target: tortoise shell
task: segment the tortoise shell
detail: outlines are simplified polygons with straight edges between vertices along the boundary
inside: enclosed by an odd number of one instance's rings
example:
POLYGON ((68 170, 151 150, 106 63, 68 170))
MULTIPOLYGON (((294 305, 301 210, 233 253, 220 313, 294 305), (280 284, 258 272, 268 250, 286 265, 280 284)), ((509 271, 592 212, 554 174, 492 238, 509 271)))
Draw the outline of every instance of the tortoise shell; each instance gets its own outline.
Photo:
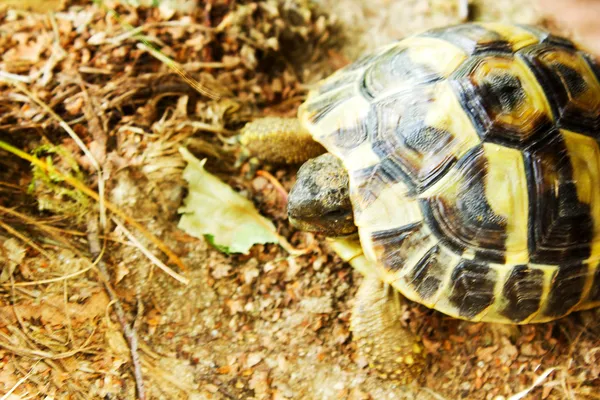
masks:
POLYGON ((351 199, 362 248, 368 260, 375 261, 383 279, 408 298, 452 316, 469 320, 514 323, 546 322, 574 311, 600 305, 600 69, 593 58, 568 40, 530 26, 478 23, 433 29, 389 45, 343 69, 320 83, 299 110, 299 118, 319 143, 342 160, 349 174, 351 199))

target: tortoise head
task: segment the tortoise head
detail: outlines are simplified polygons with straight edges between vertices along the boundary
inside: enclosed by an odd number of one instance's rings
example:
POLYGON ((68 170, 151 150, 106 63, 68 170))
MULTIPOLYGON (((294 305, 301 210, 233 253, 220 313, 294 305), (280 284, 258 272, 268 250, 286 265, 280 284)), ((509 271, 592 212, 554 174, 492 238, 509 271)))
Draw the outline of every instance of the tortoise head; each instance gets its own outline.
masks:
POLYGON ((331 154, 327 153, 309 160, 298 171, 297 180, 288 197, 288 217, 292 225, 302 230, 321 233, 331 237, 344 236, 354 233, 357 229, 354 224, 352 208, 349 195, 349 182, 348 175, 340 160, 331 154))

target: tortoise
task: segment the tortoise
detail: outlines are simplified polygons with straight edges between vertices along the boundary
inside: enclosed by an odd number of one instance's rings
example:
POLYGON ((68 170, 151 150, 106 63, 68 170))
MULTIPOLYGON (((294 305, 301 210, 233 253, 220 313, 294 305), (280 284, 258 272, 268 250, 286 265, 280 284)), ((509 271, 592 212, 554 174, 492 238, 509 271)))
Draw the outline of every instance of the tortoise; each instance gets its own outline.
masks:
POLYGON ((467 23, 428 30, 386 46, 344 68, 317 84, 299 109, 297 120, 260 119, 245 126, 241 140, 260 156, 268 150, 275 160, 295 162, 310 158, 298 171, 296 182, 289 195, 288 212, 290 223, 301 230, 325 233, 337 253, 365 275, 357 295, 350 325, 358 348, 381 375, 405 382, 419 376, 426 363, 419 339, 400 323, 402 297, 407 298, 443 313, 464 320, 515 324, 542 323, 600 304, 600 66, 593 58, 570 40, 532 26, 495 23, 467 23))

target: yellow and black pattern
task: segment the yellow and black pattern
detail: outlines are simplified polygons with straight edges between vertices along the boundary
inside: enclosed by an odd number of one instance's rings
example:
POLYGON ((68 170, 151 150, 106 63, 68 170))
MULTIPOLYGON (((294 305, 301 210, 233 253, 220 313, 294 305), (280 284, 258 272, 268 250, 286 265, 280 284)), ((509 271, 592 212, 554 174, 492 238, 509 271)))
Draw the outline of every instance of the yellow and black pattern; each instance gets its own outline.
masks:
POLYGON ((561 127, 574 130, 579 133, 596 136, 600 130, 600 99, 598 95, 600 88, 597 75, 593 70, 596 66, 585 54, 570 48, 560 48, 543 45, 535 45, 523 50, 521 56, 536 76, 539 82, 544 82, 546 95, 548 96, 558 123, 561 127))
POLYGON ((600 305, 600 67, 570 41, 533 27, 487 23, 459 25, 431 30, 392 44, 331 76, 312 92, 298 113, 301 121, 326 149, 343 160, 350 177, 350 191, 361 242, 366 258, 376 261, 384 280, 409 298, 453 316, 473 320, 521 323, 550 321, 574 310, 600 305))

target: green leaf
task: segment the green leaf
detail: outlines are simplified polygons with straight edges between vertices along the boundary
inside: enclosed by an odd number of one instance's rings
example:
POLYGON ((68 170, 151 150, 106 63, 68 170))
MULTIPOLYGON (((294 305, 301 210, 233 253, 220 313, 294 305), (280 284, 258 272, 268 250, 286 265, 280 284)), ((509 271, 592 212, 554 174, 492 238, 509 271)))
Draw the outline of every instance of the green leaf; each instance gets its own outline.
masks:
POLYGON ((179 148, 180 152, 188 164, 183 172, 183 177, 188 183, 189 194, 184 201, 184 205, 177 210, 182 214, 178 227, 191 235, 199 238, 204 237, 219 250, 228 253, 247 253, 254 244, 279 242, 279 237, 272 222, 259 214, 252 202, 235 192, 232 188, 204 169, 205 160, 200 161, 196 158, 185 148, 179 148))
POLYGON ((210 245, 214 247, 218 250, 224 253, 229 255, 230 254, 229 247, 220 245, 216 243, 215 244, 214 236, 210 234, 205 234, 204 237, 210 245))

